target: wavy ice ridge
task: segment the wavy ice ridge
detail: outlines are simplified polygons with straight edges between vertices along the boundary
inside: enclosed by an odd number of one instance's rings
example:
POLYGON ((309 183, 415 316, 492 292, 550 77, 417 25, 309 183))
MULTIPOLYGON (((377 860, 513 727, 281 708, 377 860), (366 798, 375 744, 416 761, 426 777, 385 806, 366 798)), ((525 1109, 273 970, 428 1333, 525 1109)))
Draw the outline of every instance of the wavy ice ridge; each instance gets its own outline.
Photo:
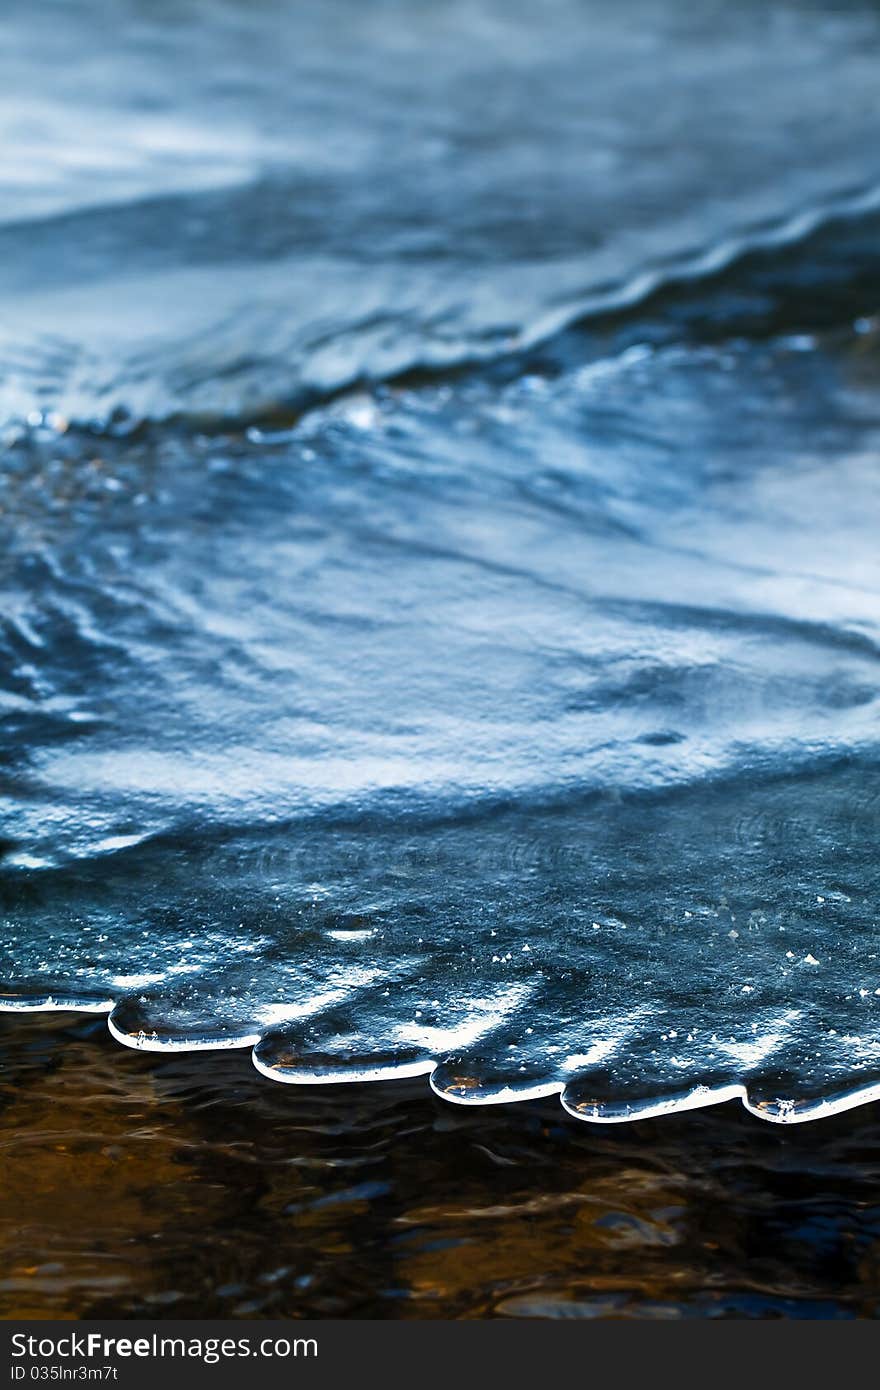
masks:
POLYGON ((0 92, 22 124, 3 157, 7 196, 0 232, 0 291, 4 296, 1 415, 8 420, 56 416, 111 431, 173 417, 238 425, 417 367, 446 368, 542 342, 578 316, 633 304, 663 284, 710 274, 757 247, 778 247, 808 235, 825 219, 877 208, 875 15, 828 5, 710 5, 698 18, 683 0, 639 0, 618 13, 598 3, 553 0, 551 21, 521 1, 479 0, 438 13, 405 3, 391 19, 344 0, 333 24, 322 11, 271 3, 257 12, 191 3, 170 27, 123 0, 112 32, 91 0, 72 0, 51 24, 18 0, 11 5, 0 92), (88 53, 90 81, 73 83, 69 54, 88 53), (196 45, 206 61, 195 70, 187 55, 196 45), (524 103, 520 79, 528 70, 529 100, 524 103))

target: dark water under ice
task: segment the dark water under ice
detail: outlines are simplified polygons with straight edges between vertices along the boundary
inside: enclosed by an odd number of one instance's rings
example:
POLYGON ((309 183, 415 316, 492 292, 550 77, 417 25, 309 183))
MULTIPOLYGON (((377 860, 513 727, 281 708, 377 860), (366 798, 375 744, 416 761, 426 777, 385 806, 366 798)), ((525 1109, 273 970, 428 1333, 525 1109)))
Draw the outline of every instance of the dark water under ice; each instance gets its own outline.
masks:
POLYGON ((0 1015, 0 1163, 0 1318, 410 1318, 671 1319, 875 1318, 880 1310, 880 1126, 875 1106, 791 1129, 758 1124, 735 1104, 617 1127, 570 1122, 554 1100, 473 1109, 446 1105, 416 1080, 365 1086, 285 1088, 261 1079, 242 1052, 148 1054, 117 1048, 99 1018, 0 1015))
POLYGON ((880 935, 878 931, 880 524, 876 103, 877 9, 863 5, 603 6, 558 0, 551 23, 531 6, 127 6, 117 32, 80 0, 42 15, 13 5, 3 57, 3 157, 0 530, 0 925, 4 1007, 103 1010, 119 1040, 145 1049, 251 1047, 259 1070, 291 1083, 422 1075, 448 1100, 477 1103, 556 1094, 577 1117, 611 1121, 738 1096, 768 1119, 805 1120, 880 1094, 880 935), (65 67, 72 44, 89 62, 65 67))

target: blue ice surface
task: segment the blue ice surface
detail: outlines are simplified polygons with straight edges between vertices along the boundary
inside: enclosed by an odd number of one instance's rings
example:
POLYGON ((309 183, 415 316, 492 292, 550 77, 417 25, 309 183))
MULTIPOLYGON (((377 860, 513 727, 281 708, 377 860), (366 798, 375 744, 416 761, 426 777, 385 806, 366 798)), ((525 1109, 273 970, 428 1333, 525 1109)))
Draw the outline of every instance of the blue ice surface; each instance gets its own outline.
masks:
POLYGON ((0 336, 0 750, 2 1007, 99 1009, 120 1041, 148 1049, 253 1046, 255 1065, 275 1079, 300 1083, 423 1074, 447 1100, 480 1104, 556 1092, 577 1117, 608 1122, 737 1096, 768 1120, 807 1120, 880 1094, 877 739, 880 503, 874 135, 876 14, 789 6, 639 6, 637 15, 559 1, 556 27, 525 6, 469 5, 454 20, 404 4, 410 28, 353 8, 327 66, 324 8, 279 7, 271 46, 249 7, 185 8, 173 37, 141 16, 107 35, 87 0, 75 0, 34 46, 32 8, 12 6, 7 99, 51 91, 4 172, 12 192, 0 228, 8 312, 0 336), (58 78, 71 38, 96 53, 90 100, 58 78), (214 59, 192 70, 184 39, 198 33, 214 59), (76 122, 78 161, 59 155, 58 131, 76 122), (527 73, 534 97, 525 109, 514 73, 527 73))

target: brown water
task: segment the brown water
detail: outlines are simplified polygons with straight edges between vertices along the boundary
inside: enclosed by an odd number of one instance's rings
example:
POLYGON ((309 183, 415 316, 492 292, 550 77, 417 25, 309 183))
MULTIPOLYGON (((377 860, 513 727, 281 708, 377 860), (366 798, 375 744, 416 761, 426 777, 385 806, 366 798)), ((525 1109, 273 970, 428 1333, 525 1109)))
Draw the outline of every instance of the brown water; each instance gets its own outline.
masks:
POLYGON ((464 1111, 431 1097, 424 1082, 336 1087, 282 1087, 258 1076, 245 1053, 157 1056, 121 1050, 108 1038, 103 1021, 69 1015, 0 1017, 0 1313, 4 1317, 488 1317, 875 1317, 880 1306, 880 1118, 876 1106, 789 1130, 765 1126, 734 1106, 615 1128, 590 1127, 566 1118, 553 1101, 464 1111))

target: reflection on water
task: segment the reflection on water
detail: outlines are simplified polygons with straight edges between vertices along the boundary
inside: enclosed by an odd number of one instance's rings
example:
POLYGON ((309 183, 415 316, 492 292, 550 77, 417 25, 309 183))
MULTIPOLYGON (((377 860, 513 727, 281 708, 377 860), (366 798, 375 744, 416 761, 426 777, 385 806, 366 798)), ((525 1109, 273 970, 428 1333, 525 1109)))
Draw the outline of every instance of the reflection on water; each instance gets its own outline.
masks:
POLYGON ((98 1020, 46 1015, 0 1019, 3 1065, 0 1074, 0 1315, 5 1317, 164 1316, 382 1317, 874 1317, 880 1309, 880 1122, 874 1108, 793 1130, 771 1130, 732 1108, 610 1129, 580 1126, 546 1103, 466 1111, 442 1105, 412 1083, 289 1091, 261 1079, 240 1054, 152 1056, 115 1049, 98 1020))

